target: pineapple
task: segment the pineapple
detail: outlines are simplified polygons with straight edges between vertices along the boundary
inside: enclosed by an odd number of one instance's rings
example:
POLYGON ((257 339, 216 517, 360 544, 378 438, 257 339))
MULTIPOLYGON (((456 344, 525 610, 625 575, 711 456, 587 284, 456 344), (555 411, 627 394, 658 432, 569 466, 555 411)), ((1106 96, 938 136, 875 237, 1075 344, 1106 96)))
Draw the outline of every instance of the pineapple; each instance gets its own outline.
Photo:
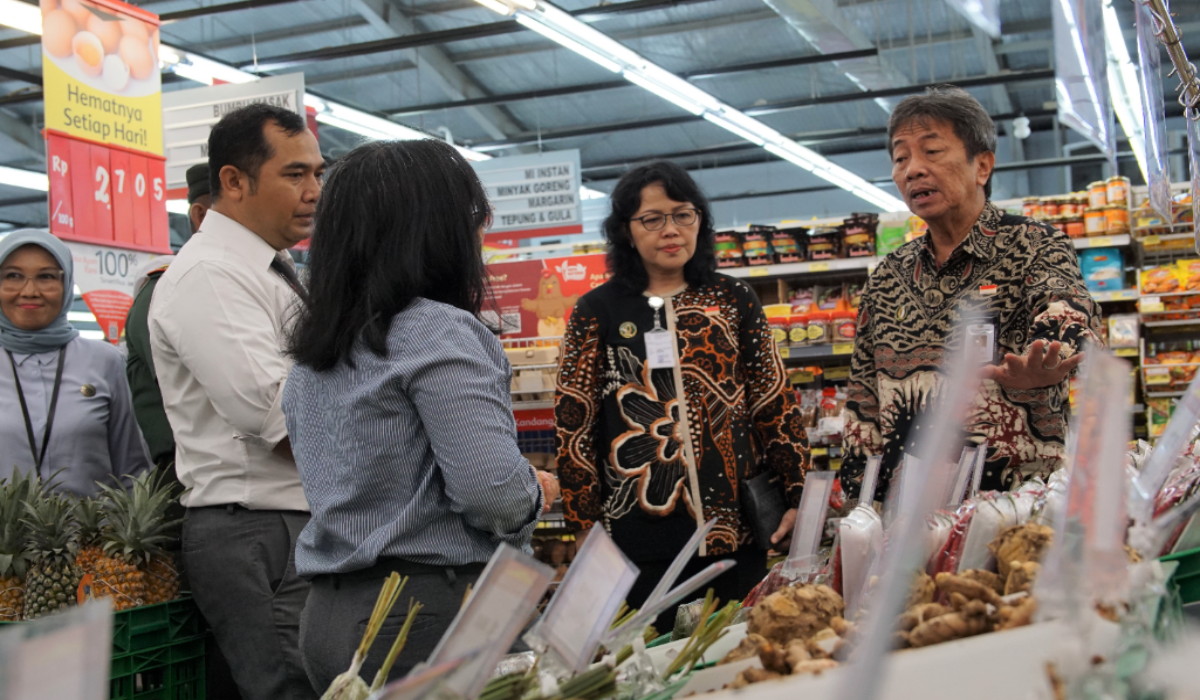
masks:
MULTIPOLYGON (((143 604, 153 604, 175 599, 179 589, 179 574, 170 555, 161 546, 172 540, 167 531, 177 526, 179 521, 167 521, 164 514, 173 500, 174 484, 162 478, 162 473, 150 471, 133 478, 128 489, 103 488, 107 517, 103 532, 105 555, 114 560, 112 574, 118 573, 116 561, 137 569, 136 588, 132 576, 125 575, 124 580, 130 582, 119 592, 143 604)), ((119 594, 117 609, 122 609, 119 594)))
POLYGON ((78 529, 73 516, 74 505, 65 496, 40 491, 25 505, 24 522, 27 528, 27 541, 33 564, 27 569, 24 605, 24 619, 32 619, 66 608, 76 603, 81 574, 75 563, 78 529))
POLYGON ((128 518, 119 513, 114 514, 113 496, 105 493, 102 498, 80 500, 75 503, 75 513, 79 528, 80 549, 75 561, 85 579, 90 575, 90 596, 94 598, 110 598, 116 611, 128 609, 143 604, 145 596, 144 575, 131 557, 118 554, 114 556, 104 550, 110 536, 109 531, 113 528, 129 527, 128 518))
POLYGON ((28 565, 28 554, 25 548, 27 533, 23 519, 25 502, 37 487, 36 476, 20 476, 15 472, 10 480, 0 480, 0 621, 16 621, 22 619, 25 587, 25 576, 28 565))

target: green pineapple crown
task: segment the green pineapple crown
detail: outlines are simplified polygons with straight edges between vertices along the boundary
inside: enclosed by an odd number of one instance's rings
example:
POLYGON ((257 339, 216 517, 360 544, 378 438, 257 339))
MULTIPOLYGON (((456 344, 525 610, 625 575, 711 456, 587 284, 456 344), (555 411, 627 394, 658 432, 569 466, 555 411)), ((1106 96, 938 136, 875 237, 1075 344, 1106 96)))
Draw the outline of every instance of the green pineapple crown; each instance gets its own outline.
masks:
POLYGON ((105 554, 133 562, 144 562, 163 551, 162 545, 171 539, 167 532, 179 524, 179 520, 165 520, 165 512, 174 499, 175 484, 164 477, 166 473, 156 470, 149 470, 129 479, 128 489, 102 485, 100 498, 104 517, 101 529, 105 554))
POLYGON ((41 488, 35 474, 20 474, 15 468, 12 477, 0 480, 0 578, 18 577, 23 578, 28 568, 29 558, 26 548, 28 529, 23 519, 25 512, 24 503, 41 488))
POLYGON ((102 538, 102 529, 105 518, 104 506, 101 500, 97 498, 82 498, 75 502, 74 516, 79 528, 79 542, 81 547, 99 546, 102 538))
POLYGON ((78 548, 79 526, 75 519, 75 507, 73 502, 65 496, 40 489, 24 504, 24 516, 22 520, 27 529, 26 543, 35 563, 50 559, 73 560, 78 548))

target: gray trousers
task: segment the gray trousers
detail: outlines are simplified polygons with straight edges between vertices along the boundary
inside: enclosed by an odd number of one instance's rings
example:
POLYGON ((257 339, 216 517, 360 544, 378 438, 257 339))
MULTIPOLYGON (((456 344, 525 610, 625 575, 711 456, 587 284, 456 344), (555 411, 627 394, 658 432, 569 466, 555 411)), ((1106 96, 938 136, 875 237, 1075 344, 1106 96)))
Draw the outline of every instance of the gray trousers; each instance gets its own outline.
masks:
POLYGON ((308 513, 289 511, 254 511, 234 506, 187 509, 183 530, 182 552, 184 565, 196 604, 211 628, 218 647, 229 664, 234 679, 244 700, 309 700, 317 697, 303 670, 298 645, 300 615, 308 593, 308 584, 296 575, 294 561, 295 540, 308 520, 308 513))
POLYGON ((388 676, 393 680, 404 677, 414 665, 427 659, 457 614, 468 585, 476 581, 483 568, 483 564, 447 568, 427 566, 393 560, 381 562, 372 568, 346 574, 314 576, 308 600, 301 618, 300 640, 305 669, 314 687, 322 693, 334 678, 347 669, 365 630, 383 583, 392 570, 410 578, 369 651, 360 675, 369 686, 403 625, 411 598, 424 605, 410 630, 406 644, 388 676))

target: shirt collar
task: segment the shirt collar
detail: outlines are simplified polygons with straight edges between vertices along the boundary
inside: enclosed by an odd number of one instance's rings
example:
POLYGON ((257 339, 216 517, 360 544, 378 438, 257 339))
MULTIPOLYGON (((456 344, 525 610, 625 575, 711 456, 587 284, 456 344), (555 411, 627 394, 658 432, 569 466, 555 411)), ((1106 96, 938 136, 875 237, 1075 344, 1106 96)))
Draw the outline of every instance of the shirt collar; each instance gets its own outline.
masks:
MULTIPOLYGON (((994 259, 997 254, 995 242, 995 237, 1000 225, 1000 221, 1004 214, 998 207, 988 200, 976 221, 972 226, 967 236, 950 255, 947 262, 960 255, 969 255, 978 259, 989 261, 994 259)), ((934 253, 931 235, 926 234, 922 249, 923 253, 931 263, 936 260, 934 253)))
POLYGON ((206 215, 199 231, 211 236, 223 246, 237 254, 253 267, 264 269, 269 268, 271 262, 278 252, 261 237, 237 221, 210 208, 206 215))

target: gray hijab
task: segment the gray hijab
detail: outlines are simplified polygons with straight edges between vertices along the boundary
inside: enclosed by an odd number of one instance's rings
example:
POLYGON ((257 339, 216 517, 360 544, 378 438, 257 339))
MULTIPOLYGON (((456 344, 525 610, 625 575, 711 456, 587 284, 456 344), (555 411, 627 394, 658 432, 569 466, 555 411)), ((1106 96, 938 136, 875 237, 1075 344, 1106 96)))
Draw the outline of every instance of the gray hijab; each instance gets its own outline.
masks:
POLYGON ((78 336, 78 331, 72 327, 66 318, 74 297, 73 263, 70 251, 61 241, 44 229, 18 229, 0 235, 0 266, 18 248, 30 244, 40 246, 54 257, 64 272, 63 284, 64 288, 62 308, 56 318, 46 327, 36 330, 18 329, 0 310, 0 346, 13 353, 34 354, 57 350, 78 336))

